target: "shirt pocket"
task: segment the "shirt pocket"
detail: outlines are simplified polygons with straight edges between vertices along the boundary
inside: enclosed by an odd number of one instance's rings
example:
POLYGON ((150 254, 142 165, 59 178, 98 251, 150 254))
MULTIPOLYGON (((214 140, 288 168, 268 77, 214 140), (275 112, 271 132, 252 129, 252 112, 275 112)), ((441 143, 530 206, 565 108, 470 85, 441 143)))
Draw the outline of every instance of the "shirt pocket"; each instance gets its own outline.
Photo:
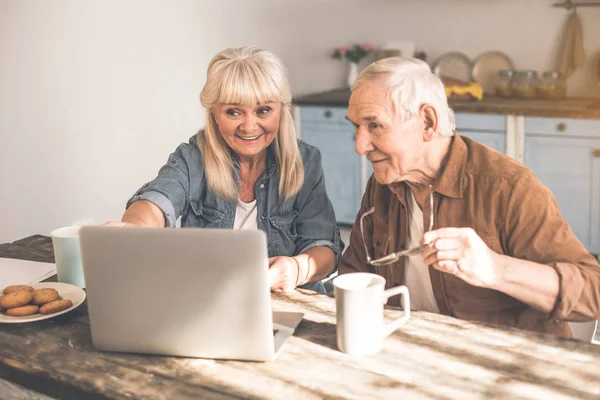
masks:
POLYGON ((197 198, 189 199, 189 204, 185 226, 192 227, 198 227, 215 228, 220 227, 225 217, 225 211, 214 205, 204 203, 197 198))
POLYGON ((371 255, 374 259, 378 259, 383 257, 387 255, 388 251, 389 243, 389 236, 387 232, 381 232, 375 231, 373 234, 373 254, 371 255))
POLYGON ((273 247, 275 252, 274 256, 291 256, 295 255, 297 234, 295 221, 297 214, 292 208, 287 210, 280 210, 270 216, 269 219, 272 234, 269 240, 273 242, 273 247))

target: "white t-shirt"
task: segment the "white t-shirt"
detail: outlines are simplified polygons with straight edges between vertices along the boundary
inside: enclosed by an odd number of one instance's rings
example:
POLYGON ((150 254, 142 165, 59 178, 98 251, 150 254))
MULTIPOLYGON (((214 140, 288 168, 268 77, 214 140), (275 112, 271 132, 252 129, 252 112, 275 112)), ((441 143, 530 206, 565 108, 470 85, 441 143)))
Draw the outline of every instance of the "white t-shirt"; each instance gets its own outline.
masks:
POLYGON ((257 230, 257 214, 256 199, 249 203, 244 203, 238 197, 236 209, 236 213, 234 221, 233 229, 248 230, 257 230))
MULTIPOLYGON (((421 256, 418 254, 407 258, 405 272, 405 284, 408 288, 410 293, 411 310, 439 313, 439 309, 434 296, 429 271, 429 267, 425 265, 421 256)), ((414 196, 413 192, 409 190, 408 201, 409 231, 407 248, 411 248, 418 245, 423 235, 423 212, 419 207, 414 196)))

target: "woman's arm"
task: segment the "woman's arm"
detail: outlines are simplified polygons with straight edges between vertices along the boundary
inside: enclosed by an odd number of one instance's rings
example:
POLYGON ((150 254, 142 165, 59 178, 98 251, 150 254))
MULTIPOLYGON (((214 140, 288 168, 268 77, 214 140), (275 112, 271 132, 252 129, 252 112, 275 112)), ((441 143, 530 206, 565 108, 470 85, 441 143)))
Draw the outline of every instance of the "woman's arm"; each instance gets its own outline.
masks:
POLYGON ((336 224, 335 214, 331 203, 327 195, 320 153, 318 149, 300 142, 300 150, 303 156, 303 162, 305 169, 305 178, 303 187, 296 200, 299 207, 294 223, 296 252, 292 257, 273 257, 269 260, 270 268, 271 288, 275 291, 291 291, 297 286, 312 282, 316 282, 326 277, 334 271, 340 259, 343 246, 336 224))
POLYGON ((131 227, 131 226, 144 227, 164 227, 166 221, 163 213, 161 209, 150 201, 144 200, 138 200, 131 204, 129 208, 124 213, 120 222, 112 221, 105 223, 104 226, 131 227))
POLYGON ((304 284, 310 282, 318 281, 327 276, 335 268, 336 257, 334 251, 327 247, 312 247, 302 254, 292 257, 280 256, 269 258, 269 276, 271 289, 276 292, 284 292, 293 291, 296 287, 304 284))
POLYGON ((314 247, 309 249, 303 254, 298 255, 293 258, 298 265, 298 281, 297 286, 305 284, 305 283, 318 281, 329 275, 333 270, 335 266, 335 254, 329 247, 314 247))
POLYGON ((144 227, 165 227, 165 218, 161 209, 150 201, 144 200, 140 200, 131 204, 131 206, 126 210, 121 219, 123 223, 144 227))

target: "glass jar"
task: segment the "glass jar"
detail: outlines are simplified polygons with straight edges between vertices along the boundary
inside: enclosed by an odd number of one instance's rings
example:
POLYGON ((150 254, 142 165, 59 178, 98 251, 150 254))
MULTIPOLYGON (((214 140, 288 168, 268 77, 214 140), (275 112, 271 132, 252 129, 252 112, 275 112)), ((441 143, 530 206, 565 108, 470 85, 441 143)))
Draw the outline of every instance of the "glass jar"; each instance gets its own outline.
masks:
POLYGON ((512 91, 513 95, 520 98, 535 98, 537 94, 538 78, 538 73, 535 71, 528 70, 524 71, 518 71, 514 79, 513 78, 512 91))
POLYGON ((495 90, 497 95, 501 97, 510 97, 512 94, 512 82, 515 71, 509 70, 502 70, 498 72, 498 77, 496 83, 495 90))
POLYGON ((566 94, 566 83, 562 76, 559 72, 547 71, 543 73, 543 77, 538 86, 537 93, 538 97, 551 100, 560 99, 564 98, 566 94))

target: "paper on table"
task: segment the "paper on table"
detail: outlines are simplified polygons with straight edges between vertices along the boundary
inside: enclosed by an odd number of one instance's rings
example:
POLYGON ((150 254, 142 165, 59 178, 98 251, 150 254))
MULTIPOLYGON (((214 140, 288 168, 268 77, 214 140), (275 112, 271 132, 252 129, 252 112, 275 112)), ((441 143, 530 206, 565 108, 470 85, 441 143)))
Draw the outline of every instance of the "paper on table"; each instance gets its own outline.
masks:
POLYGON ((6 286, 20 284, 31 284, 40 282, 56 274, 56 267, 54 263, 48 263, 5 258, 0 258, 0 290, 6 286))

